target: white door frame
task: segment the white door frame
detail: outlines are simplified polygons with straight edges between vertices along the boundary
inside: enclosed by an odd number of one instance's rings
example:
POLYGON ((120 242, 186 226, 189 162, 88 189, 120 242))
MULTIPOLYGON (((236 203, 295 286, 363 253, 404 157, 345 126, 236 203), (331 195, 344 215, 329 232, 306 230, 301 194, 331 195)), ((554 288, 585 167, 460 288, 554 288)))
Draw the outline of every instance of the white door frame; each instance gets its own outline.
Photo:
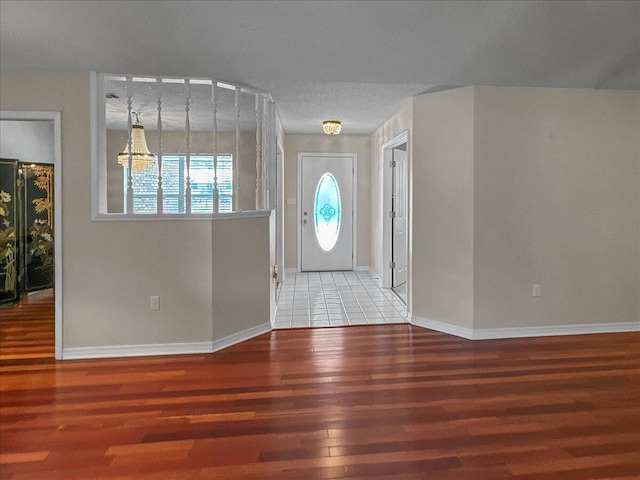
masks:
POLYGON ((284 256, 284 207, 285 203, 284 194, 284 150, 279 137, 276 141, 276 198, 275 207, 277 211, 276 238, 276 256, 278 267, 277 282, 282 283, 285 279, 284 256))
POLYGON ((341 152, 335 153, 299 152, 297 166, 297 216, 296 220, 297 224, 297 267, 296 271, 300 272, 302 265, 302 204, 302 158, 311 156, 321 158, 325 157, 336 158, 351 158, 353 163, 352 188, 352 203, 353 207, 352 228, 352 269, 355 269, 357 256, 357 153, 345 153, 341 152))
POLYGON ((392 149, 406 143, 407 149, 408 186, 407 191, 408 196, 407 229, 408 244, 407 249, 407 307, 410 312, 412 292, 411 286, 412 272, 412 186, 412 161, 410 137, 409 131, 406 130, 383 145, 383 222, 383 252, 382 285, 385 288, 392 288, 392 270, 389 266, 392 258, 392 219, 389 214, 392 207, 392 185, 393 173, 390 163, 392 159, 392 149))
POLYGON ((62 254, 62 177, 61 154, 61 113, 49 111, 18 111, 0 110, 0 120, 13 121, 53 121, 54 131, 54 157, 53 161, 54 169, 54 230, 55 234, 54 245, 55 304, 54 320, 55 324, 55 358, 61 361, 63 349, 63 309, 62 254))

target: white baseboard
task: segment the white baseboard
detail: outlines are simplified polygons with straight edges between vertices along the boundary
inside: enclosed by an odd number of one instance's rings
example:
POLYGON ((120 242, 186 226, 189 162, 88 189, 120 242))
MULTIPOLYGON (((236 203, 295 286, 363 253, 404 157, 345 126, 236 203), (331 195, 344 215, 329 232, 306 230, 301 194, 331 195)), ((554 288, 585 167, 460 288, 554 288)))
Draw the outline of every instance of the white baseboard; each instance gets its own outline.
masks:
POLYGON ((213 351, 215 352, 250 339, 268 332, 272 329, 270 321, 248 329, 222 338, 213 342, 213 351))
POLYGON ((488 339, 516 338, 550 336, 591 334, 614 333, 631 332, 640 331, 640 322, 620 322, 618 323, 584 324, 574 325, 563 325, 539 327, 499 328, 491 329, 477 329, 473 331, 473 339, 479 340, 488 339))
POLYGON ((298 267, 288 267, 284 269, 285 273, 285 274, 292 273, 297 273, 300 271, 296 268, 298 267))
POLYGON ((471 329, 454 325, 439 321, 413 316, 410 322, 414 325, 473 340, 519 338, 532 337, 587 334, 616 333, 640 331, 640 322, 627 322, 592 324, 566 325, 535 327, 498 328, 490 329, 471 329))
POLYGON ((145 356, 212 353, 271 331, 271 323, 265 323, 211 342, 177 343, 163 344, 131 345, 67 348, 63 349, 63 360, 108 358, 131 357, 145 356))
POLYGON ((370 269, 370 267, 365 265, 366 266, 355 266, 353 269, 353 271, 369 271, 370 269))
POLYGON ((411 320, 411 324, 421 327, 468 339, 473 339, 473 330, 468 328, 462 327, 439 321, 412 315, 411 320))
POLYGON ((63 360, 80 359, 110 358, 142 356, 163 355, 188 354, 205 353, 213 353, 212 342, 194 342, 192 343, 181 343, 159 344, 110 346, 67 348, 63 348, 63 360))

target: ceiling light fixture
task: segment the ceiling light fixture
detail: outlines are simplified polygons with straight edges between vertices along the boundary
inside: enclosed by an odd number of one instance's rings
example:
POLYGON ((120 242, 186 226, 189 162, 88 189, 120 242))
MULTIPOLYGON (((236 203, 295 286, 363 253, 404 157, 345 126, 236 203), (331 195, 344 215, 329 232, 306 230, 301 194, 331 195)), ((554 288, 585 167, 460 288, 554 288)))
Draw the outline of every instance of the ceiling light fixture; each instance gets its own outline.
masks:
MULTIPOLYGON (((132 112, 136 120, 136 124, 132 125, 131 136, 131 142, 132 152, 131 156, 132 160, 132 172, 140 172, 155 164, 155 158, 148 149, 144 132, 144 128, 139 122, 139 112, 132 112)), ((127 142, 124 150, 118 156, 118 163, 123 166, 128 167, 129 165, 129 143, 127 142)))
POLYGON ((327 120, 323 122, 323 130, 325 134, 330 135, 336 135, 340 133, 341 129, 341 122, 336 120, 327 120))

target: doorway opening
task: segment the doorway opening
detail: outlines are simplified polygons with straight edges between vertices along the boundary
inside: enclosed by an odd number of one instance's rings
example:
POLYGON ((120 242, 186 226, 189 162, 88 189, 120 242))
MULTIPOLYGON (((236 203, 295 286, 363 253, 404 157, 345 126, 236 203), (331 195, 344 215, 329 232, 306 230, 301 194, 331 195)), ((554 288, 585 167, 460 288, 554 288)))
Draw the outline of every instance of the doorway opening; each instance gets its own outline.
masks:
POLYGON ((410 177, 411 167, 409 141, 409 133, 406 131, 383 145, 383 176, 384 206, 385 218, 383 222, 383 236, 384 240, 383 257, 383 286, 392 289, 410 310, 410 227, 411 223, 410 200, 411 196, 410 192, 411 184, 410 177))
MULTIPOLYGON (((21 168, 24 172, 22 179, 26 184, 15 192, 23 198, 19 216, 28 224, 22 231, 27 235, 20 235, 16 229, 14 234, 29 238, 22 238, 23 264, 22 274, 24 278, 16 279, 16 285, 22 285, 21 289, 32 294, 24 295, 21 301, 3 309, 2 314, 3 320, 16 317, 15 321, 37 316, 36 332, 24 333, 38 335, 38 329, 43 329, 42 322, 53 319, 53 351, 56 359, 62 359, 62 249, 61 174, 61 112, 15 111, 0 111, 0 158, 16 159, 16 178, 21 168)), ((16 302, 19 297, 16 289, 16 302)), ((18 214, 14 220, 19 220, 18 214)))

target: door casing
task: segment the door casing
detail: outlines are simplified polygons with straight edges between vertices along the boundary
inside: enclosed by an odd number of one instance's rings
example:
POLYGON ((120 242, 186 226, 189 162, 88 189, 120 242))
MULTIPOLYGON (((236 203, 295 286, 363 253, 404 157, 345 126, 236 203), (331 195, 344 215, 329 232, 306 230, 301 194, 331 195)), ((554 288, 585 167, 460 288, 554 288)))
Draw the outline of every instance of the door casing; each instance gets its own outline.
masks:
POLYGON ((55 328, 54 339, 55 345, 54 354, 56 359, 61 360, 63 356, 63 304, 62 257, 63 234, 62 225, 62 177, 61 154, 61 112, 47 111, 16 111, 0 110, 0 120, 9 121, 42 121, 53 122, 54 132, 53 160, 54 168, 54 230, 55 234, 54 251, 55 279, 55 309, 54 316, 55 328))
POLYGON ((394 214, 391 220, 392 224, 392 262, 395 262, 395 268, 392 268, 392 288, 395 288, 407 282, 407 250, 408 246, 407 231, 407 224, 408 220, 407 216, 408 192, 407 171, 408 159, 406 148, 406 144, 403 144, 405 148, 403 151, 398 147, 392 149, 394 165, 392 169, 392 202, 394 214))
POLYGON ((301 220, 302 216, 302 161, 303 157, 316 157, 320 159, 328 157, 333 158, 351 158, 353 163, 352 190, 353 227, 352 240, 352 247, 353 259, 352 266, 355 270, 357 261, 357 153, 345 153, 341 152, 337 153, 299 152, 297 166, 297 228, 297 266, 296 271, 300 272, 302 265, 302 224, 301 220))
POLYGON ((392 259, 392 220, 389 214, 392 208, 392 170, 390 163, 393 158, 392 153, 394 148, 406 143, 407 147, 407 175, 408 179, 407 192, 408 197, 407 228, 407 238, 408 242, 407 251, 407 308, 409 315, 411 311, 412 291, 412 202, 413 195, 412 166, 412 157, 410 137, 410 132, 406 130, 382 145, 383 169, 383 217, 382 221, 383 229, 383 251, 382 284, 383 288, 392 288, 392 270, 389 266, 392 259))
POLYGON ((276 222, 276 259, 278 267, 278 271, 276 277, 278 283, 284 282, 285 275, 284 260, 284 205, 285 201, 284 196, 284 150, 282 145, 280 139, 276 139, 276 202, 271 207, 276 209, 277 213, 276 222))

